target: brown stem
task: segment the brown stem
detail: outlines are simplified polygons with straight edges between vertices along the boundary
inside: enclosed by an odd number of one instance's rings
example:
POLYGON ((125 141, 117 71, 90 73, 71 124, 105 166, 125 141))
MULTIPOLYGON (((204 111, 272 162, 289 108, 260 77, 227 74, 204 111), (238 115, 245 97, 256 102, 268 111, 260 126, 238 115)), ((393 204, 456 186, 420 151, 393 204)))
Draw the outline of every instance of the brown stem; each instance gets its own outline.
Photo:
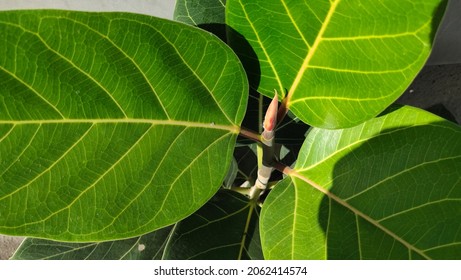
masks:
POLYGON ((261 135, 248 129, 242 128, 240 130, 240 135, 248 139, 249 139, 253 140, 257 142, 261 142, 261 135))
POLYGON ((285 164, 278 162, 274 162, 273 165, 274 168, 286 175, 290 175, 293 171, 293 169, 288 166, 285 165, 285 164))

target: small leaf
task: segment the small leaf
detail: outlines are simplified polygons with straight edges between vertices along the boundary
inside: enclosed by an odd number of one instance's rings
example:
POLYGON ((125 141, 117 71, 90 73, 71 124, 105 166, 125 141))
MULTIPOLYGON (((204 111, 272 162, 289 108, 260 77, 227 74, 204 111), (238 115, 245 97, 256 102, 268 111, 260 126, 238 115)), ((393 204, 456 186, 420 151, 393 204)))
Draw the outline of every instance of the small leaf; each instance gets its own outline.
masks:
POLYGON ((206 204, 195 213, 186 219, 177 223, 173 231, 165 250, 164 259, 177 259, 181 260, 188 259, 257 259, 262 258, 262 253, 260 245, 258 228, 259 214, 258 206, 251 202, 244 196, 232 191, 224 190, 219 192, 206 204))
POLYGON ((289 1, 271 0, 228 0, 226 8, 226 21, 230 28, 228 35, 229 43, 239 55, 250 77, 250 84, 261 93, 271 97, 275 88, 278 92, 280 100, 285 99, 285 104, 296 116, 309 125, 325 128, 335 128, 352 127, 377 115, 400 96, 422 67, 428 57, 437 27, 446 4, 445 0, 390 0, 384 1, 338 0, 289 1), (249 44, 251 48, 241 47, 249 44))
POLYGON ((338 130, 312 129, 302 147, 298 161, 292 173, 275 187, 269 195, 262 210, 261 219, 261 237, 265 257, 270 259, 461 259, 461 179, 461 127, 416 108, 402 107, 353 128, 338 130))
POLYGON ((38 237, 56 240, 86 242, 128 238, 141 235, 174 223, 193 213, 216 193, 228 170, 248 96, 246 76, 238 59, 230 49, 213 35, 198 29, 174 22, 141 15, 118 13, 90 13, 63 11, 0 11, 0 155, 0 233, 38 237))
POLYGON ((172 227, 170 226, 142 236, 124 240, 94 243, 68 243, 32 238, 26 238, 17 250, 12 258, 18 260, 37 260, 41 259, 54 260, 144 260, 161 259, 167 239, 171 231, 172 227))

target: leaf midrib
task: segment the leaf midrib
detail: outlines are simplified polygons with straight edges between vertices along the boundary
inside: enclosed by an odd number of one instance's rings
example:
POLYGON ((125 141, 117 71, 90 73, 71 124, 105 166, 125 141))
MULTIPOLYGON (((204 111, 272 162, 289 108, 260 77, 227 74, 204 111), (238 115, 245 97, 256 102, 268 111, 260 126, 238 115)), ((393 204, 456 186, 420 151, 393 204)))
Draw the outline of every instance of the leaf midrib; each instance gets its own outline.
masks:
POLYGON ((303 62, 303 63, 295 78, 292 85, 289 90, 285 101, 286 107, 289 108, 290 104, 290 100, 304 75, 304 73, 308 67, 310 62, 314 55, 319 45, 333 15, 340 1, 341 0, 336 0, 331 3, 330 8, 326 16, 321 28, 318 33, 312 46, 309 50, 307 55, 303 62))
POLYGON ((96 124, 122 124, 122 123, 159 125, 168 126, 179 126, 192 127, 214 129, 221 130, 225 130, 237 135, 240 131, 240 127, 236 125, 230 125, 216 124, 212 122, 207 123, 203 122, 196 122, 173 120, 158 120, 146 119, 124 118, 120 119, 58 119, 36 120, 0 120, 0 125, 8 124, 11 125, 27 125, 36 124, 40 125, 47 124, 81 124, 85 123, 96 124))

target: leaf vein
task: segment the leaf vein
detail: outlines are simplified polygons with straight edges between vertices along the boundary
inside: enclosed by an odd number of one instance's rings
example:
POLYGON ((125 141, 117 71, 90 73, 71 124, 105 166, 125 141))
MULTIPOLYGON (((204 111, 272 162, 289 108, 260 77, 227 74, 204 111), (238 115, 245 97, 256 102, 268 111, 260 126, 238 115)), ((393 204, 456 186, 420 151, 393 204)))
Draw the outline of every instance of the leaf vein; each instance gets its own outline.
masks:
POLYGON ((310 66, 310 62, 316 51, 319 45, 333 15, 340 1, 341 0, 333 0, 331 4, 330 8, 326 16, 322 26, 317 35, 312 46, 309 51, 300 69, 293 82, 286 98, 287 98, 286 105, 287 103, 287 108, 291 105, 290 100, 297 88, 300 83, 306 69, 310 66))
MULTIPOLYGON (((12 161, 10 165, 6 167, 0 175, 1 178, 21 157, 25 152, 31 145, 31 144, 35 138, 41 127, 39 124, 37 128, 30 138, 28 142, 23 148, 22 150, 18 155, 15 160, 12 161)), ((1 201, 4 198, 0 198, 1 201)))
POLYGON ((273 73, 274 73, 276 79, 279 86, 279 92, 283 95, 285 91, 280 77, 273 62, 272 61, 271 57, 265 47, 253 23, 250 19, 247 11, 244 4, 240 1, 238 1, 241 7, 247 21, 257 39, 257 42, 260 46, 264 54, 267 59, 267 61, 271 68, 273 73))
POLYGON ((345 201, 347 201, 358 197, 386 182, 393 179, 406 173, 425 166, 427 165, 436 164, 446 160, 451 160, 461 158, 461 155, 457 156, 449 157, 442 158, 439 158, 435 160, 423 162, 419 164, 417 164, 409 168, 403 170, 394 174, 386 176, 386 178, 376 183, 362 191, 355 194, 347 198, 345 198, 345 201))
POLYGON ((10 197, 16 193, 27 187, 47 172, 64 158, 82 139, 86 136, 93 126, 92 124, 77 140, 73 145, 71 145, 69 149, 68 149, 46 169, 42 172, 38 174, 37 175, 34 179, 28 182, 28 183, 17 188, 12 192, 2 197, 0 197, 0 201, 8 197, 10 197))
POLYGON ((56 112, 64 119, 66 118, 61 112, 55 105, 51 104, 51 102, 46 99, 36 90, 30 85, 29 85, 22 79, 18 77, 18 76, 4 68, 5 67, 0 66, 0 69, 18 81, 27 88, 31 91, 43 101, 51 108, 56 112))

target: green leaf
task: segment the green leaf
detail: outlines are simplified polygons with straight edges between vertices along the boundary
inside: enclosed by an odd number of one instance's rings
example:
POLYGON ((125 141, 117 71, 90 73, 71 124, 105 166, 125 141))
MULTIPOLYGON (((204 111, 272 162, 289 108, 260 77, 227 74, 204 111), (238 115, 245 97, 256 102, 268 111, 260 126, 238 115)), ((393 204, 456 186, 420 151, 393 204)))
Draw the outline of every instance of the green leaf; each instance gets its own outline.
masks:
POLYGON ((174 13, 174 19, 177 21, 196 26, 207 24, 225 23, 225 12, 226 0, 177 0, 174 13))
POLYGON ((234 181, 234 186, 239 186, 248 184, 247 188, 248 187, 253 186, 257 176, 258 162, 257 155, 257 143, 252 144, 240 145, 234 150, 234 156, 237 162, 238 166, 238 171, 235 182, 234 181))
POLYGON ((429 54, 436 30, 446 4, 446 0, 390 0, 384 1, 342 0, 287 1, 273 0, 228 0, 226 8, 226 20, 231 29, 237 31, 228 33, 230 44, 239 54, 250 77, 250 84, 260 92, 268 96, 273 96, 274 88, 278 93, 280 98, 286 98, 283 103, 301 120, 313 126, 325 128, 338 128, 351 127, 374 117, 400 96, 424 64, 429 54), (253 53, 238 46, 250 44, 253 53))
POLYGON ((174 223, 193 213, 216 193, 228 170, 248 96, 247 81, 242 66, 232 51, 218 39, 207 32, 182 24, 147 16, 121 13, 89 13, 62 11, 11 11, 0 13, 0 164, 0 233, 36 237, 65 241, 98 241, 128 238, 141 235, 174 223))
POLYGON ((259 215, 259 208, 251 202, 244 196, 232 191, 221 190, 212 199, 195 213, 175 225, 160 229, 142 236, 123 240, 104 242, 82 243, 69 243, 31 238, 26 238, 11 259, 65 259, 74 260, 101 259, 111 260, 122 259, 141 260, 169 258, 178 259, 204 258, 209 259, 263 259, 258 227, 259 215))
POLYGON ((235 180, 237 176, 239 168, 238 167, 237 161, 233 158, 229 169, 225 178, 224 179, 222 186, 222 187, 226 189, 230 189, 232 187, 235 180))
POLYGON ((416 108, 402 107, 353 128, 338 130, 312 129, 303 145, 296 166, 289 176, 277 185, 268 196, 261 213, 261 237, 265 257, 269 259, 461 259, 461 142, 461 127, 416 108))
POLYGON ((227 41, 225 19, 225 4, 226 0, 177 0, 174 13, 174 20, 198 27, 214 34, 225 42, 227 41))
POLYGON ((226 190, 222 190, 215 195, 212 199, 195 213, 186 219, 177 223, 165 248, 164 259, 178 259, 180 260, 189 259, 262 259, 262 252, 260 244, 258 227, 259 215, 259 207, 242 195, 232 191, 226 190))
POLYGON ((37 260, 41 259, 54 260, 144 260, 161 259, 167 239, 171 231, 172 227, 170 226, 139 237, 123 240, 94 243, 68 243, 32 238, 26 238, 17 250, 12 258, 16 260, 37 260))

